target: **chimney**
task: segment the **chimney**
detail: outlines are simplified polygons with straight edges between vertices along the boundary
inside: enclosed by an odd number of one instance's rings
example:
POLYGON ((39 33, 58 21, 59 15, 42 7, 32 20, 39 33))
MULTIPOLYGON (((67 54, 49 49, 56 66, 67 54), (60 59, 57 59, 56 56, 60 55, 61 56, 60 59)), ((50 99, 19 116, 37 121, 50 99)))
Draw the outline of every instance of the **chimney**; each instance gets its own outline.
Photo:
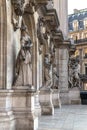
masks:
POLYGON ((72 10, 75 12, 73 13, 79 13, 79 10, 77 9, 72 10))

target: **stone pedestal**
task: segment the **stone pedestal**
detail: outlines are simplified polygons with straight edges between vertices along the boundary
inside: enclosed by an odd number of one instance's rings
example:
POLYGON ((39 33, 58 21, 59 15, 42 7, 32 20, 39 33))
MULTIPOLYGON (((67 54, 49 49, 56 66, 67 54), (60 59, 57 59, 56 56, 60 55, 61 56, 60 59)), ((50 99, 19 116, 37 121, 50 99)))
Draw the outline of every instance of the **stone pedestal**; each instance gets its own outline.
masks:
POLYGON ((35 94, 35 115, 37 116, 41 116, 41 108, 39 98, 39 92, 38 90, 35 94))
POLYGON ((0 130, 38 130, 38 118, 35 114, 35 110, 34 106, 35 108, 34 99, 35 91, 32 87, 32 89, 28 89, 28 86, 26 89, 23 85, 23 87, 16 88, 15 90, 0 90, 0 130))
POLYGON ((13 114, 12 107, 11 109, 12 103, 12 91, 10 90, 0 90, 0 130, 16 130, 15 123, 15 118, 13 114))
POLYGON ((57 89, 53 89, 52 98, 53 104, 55 109, 56 108, 61 108, 61 103, 59 93, 57 89))
POLYGON ((60 99, 63 105, 69 105, 69 92, 67 91, 63 91, 65 92, 60 92, 60 99))
POLYGON ((61 100, 61 104, 69 104, 69 96, 68 98, 69 94, 68 91, 69 93, 68 86, 68 66, 69 54, 68 50, 69 52, 69 41, 64 41, 64 42, 59 44, 57 50, 58 61, 58 65, 59 79, 59 86, 58 84, 60 93, 61 100))
POLYGON ((13 113, 15 117, 16 123, 16 130, 38 130, 38 118, 35 114, 35 110, 34 106, 35 108, 34 99, 35 90, 31 89, 33 90, 25 89, 23 91, 23 87, 25 88, 24 86, 22 87, 19 89, 19 88, 13 91, 12 96, 12 103, 13 113))
POLYGON ((69 104, 81 104, 80 91, 77 87, 70 89, 69 92, 69 104))
POLYGON ((41 114, 44 115, 53 115, 54 113, 54 108, 52 100, 52 90, 50 89, 44 88, 40 90, 40 100, 41 110, 41 114))

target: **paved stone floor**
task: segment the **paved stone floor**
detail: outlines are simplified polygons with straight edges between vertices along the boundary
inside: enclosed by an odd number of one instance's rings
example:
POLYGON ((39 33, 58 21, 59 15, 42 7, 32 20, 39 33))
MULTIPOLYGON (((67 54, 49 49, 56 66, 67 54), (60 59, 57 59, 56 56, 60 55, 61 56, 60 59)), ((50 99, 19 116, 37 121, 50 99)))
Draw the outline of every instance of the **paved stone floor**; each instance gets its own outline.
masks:
POLYGON ((63 107, 60 109, 55 109, 55 113, 54 116, 41 116, 39 119, 39 130, 87 130, 87 105, 69 105, 65 106, 61 106, 63 107))

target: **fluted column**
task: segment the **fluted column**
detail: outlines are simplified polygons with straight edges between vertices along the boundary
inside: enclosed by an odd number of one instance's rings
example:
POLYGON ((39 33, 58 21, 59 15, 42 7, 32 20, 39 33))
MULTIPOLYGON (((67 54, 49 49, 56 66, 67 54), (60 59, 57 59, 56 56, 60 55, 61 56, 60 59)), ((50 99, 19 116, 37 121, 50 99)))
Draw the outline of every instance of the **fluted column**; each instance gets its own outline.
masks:
POLYGON ((2 0, 0 2, 0 87, 1 89, 6 87, 6 56, 7 58, 6 52, 7 52, 6 48, 7 44, 5 43, 7 43, 6 38, 7 40, 6 33, 7 26, 6 23, 7 25, 6 20, 7 16, 6 15, 6 7, 5 3, 6 5, 5 0, 3 0, 3 3, 2 0))

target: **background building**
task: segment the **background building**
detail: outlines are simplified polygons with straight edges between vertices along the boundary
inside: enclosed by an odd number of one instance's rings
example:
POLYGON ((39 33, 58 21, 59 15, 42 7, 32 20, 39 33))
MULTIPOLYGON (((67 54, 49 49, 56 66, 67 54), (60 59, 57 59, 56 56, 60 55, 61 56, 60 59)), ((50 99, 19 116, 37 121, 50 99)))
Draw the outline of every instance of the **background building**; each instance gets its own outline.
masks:
MULTIPOLYGON (((79 58, 80 60, 80 64, 81 68, 80 69, 80 73, 84 75, 82 76, 86 78, 87 72, 87 9, 84 9, 80 10, 74 9, 74 13, 69 15, 68 17, 69 37, 71 39, 72 43, 74 43, 76 46, 75 56, 79 58)), ((84 87, 87 86, 86 82, 84 87)), ((84 81, 85 83, 85 80, 84 81)))

